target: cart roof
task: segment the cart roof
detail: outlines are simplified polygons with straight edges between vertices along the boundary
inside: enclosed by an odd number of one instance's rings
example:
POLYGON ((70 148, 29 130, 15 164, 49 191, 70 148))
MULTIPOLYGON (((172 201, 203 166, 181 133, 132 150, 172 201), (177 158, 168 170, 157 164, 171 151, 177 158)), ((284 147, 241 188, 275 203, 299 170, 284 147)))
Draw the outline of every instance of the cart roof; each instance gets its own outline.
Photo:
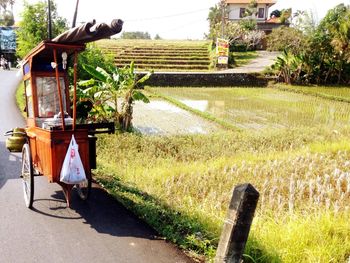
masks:
POLYGON ((58 43, 50 41, 42 41, 42 42, 38 44, 35 48, 30 51, 28 55, 24 58, 25 63, 31 59, 33 59, 33 63, 37 62, 38 63, 48 63, 53 61, 53 50, 56 49, 57 53, 57 54, 61 54, 62 52, 66 52, 68 56, 69 56, 75 52, 75 51, 80 52, 84 50, 85 48, 85 44, 66 44, 58 43))

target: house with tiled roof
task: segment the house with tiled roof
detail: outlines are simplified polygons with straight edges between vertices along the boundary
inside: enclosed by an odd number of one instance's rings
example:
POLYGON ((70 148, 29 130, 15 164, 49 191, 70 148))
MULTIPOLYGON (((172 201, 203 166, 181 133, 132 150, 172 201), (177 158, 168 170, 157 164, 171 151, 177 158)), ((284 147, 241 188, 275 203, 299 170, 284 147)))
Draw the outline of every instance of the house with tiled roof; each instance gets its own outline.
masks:
MULTIPOLYGON (((252 15, 252 18, 256 19, 257 23, 257 29, 265 31, 268 35, 272 30, 272 29, 276 28, 282 25, 278 19, 270 19, 269 14, 269 9, 278 1, 274 0, 256 0, 257 6, 257 13, 252 15)), ((240 20, 245 18, 245 13, 251 1, 252 0, 224 0, 227 6, 228 18, 230 21, 239 22, 240 20)))
MULTIPOLYGON (((245 12, 249 5, 251 1, 249 0, 226 0, 228 15, 229 20, 235 21, 239 21, 240 20, 245 16, 245 12)), ((256 13, 254 18, 256 18, 258 22, 262 22, 268 19, 269 9, 272 6, 276 3, 276 0, 256 0, 257 6, 257 13, 256 13)))

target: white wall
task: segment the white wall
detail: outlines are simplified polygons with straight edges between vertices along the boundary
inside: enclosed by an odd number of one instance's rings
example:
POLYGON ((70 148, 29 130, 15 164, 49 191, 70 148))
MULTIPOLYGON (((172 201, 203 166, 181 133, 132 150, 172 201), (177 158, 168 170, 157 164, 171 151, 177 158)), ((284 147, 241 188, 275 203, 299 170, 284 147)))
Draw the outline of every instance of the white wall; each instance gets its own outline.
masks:
MULTIPOLYGON (((238 20, 240 19, 239 14, 240 16, 240 8, 247 8, 248 4, 229 4, 228 7, 229 12, 228 16, 229 20, 238 20)), ((265 16, 269 13, 265 10, 267 9, 266 5, 262 4, 258 4, 257 9, 258 11, 260 7, 261 8, 264 8, 264 18, 257 18, 257 20, 262 20, 262 21, 266 19, 267 17, 265 16)))

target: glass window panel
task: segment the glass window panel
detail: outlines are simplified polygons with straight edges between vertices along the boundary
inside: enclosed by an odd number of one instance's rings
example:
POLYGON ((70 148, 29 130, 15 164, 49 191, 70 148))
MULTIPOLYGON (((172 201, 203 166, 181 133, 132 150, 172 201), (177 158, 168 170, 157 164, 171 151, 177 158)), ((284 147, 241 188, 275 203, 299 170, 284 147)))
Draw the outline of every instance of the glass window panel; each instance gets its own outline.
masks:
POLYGON ((265 9, 263 8, 259 8, 258 14, 258 18, 264 18, 265 9))
MULTIPOLYGON (((54 77, 37 77, 36 80, 38 104, 39 117, 52 117, 60 112, 59 95, 58 97, 56 78, 54 77)), ((60 76, 60 84, 64 110, 67 111, 66 106, 65 85, 64 78, 60 76)))
POLYGON ((32 92, 30 79, 28 79, 24 81, 26 97, 26 103, 27 101, 26 109, 27 115, 29 118, 33 118, 34 115, 33 108, 32 92))
POLYGON ((242 18, 244 17, 245 13, 245 8, 240 8, 240 10, 239 17, 242 18))

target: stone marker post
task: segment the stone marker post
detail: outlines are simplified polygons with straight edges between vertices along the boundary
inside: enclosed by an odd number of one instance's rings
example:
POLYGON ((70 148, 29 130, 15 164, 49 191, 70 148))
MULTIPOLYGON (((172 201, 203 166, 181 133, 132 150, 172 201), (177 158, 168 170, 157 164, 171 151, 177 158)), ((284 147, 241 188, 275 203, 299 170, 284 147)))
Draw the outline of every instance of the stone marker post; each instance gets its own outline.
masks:
POLYGON ((239 263, 241 259, 248 237, 252 221, 259 197, 259 192, 250 184, 243 184, 235 187, 229 207, 229 208, 220 239, 215 259, 215 263, 239 263))

